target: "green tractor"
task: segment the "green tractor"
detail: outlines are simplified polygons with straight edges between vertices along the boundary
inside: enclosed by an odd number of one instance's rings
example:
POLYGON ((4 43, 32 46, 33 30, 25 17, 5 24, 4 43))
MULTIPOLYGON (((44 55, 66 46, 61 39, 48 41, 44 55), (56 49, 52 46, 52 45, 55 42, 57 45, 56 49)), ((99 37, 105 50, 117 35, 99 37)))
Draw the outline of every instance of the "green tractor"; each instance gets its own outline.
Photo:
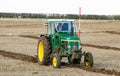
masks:
POLYGON ((52 63, 53 67, 58 68, 60 68, 61 64, 61 61, 62 57, 66 57, 68 58, 68 62, 72 64, 80 64, 80 62, 83 55, 84 57, 84 62, 85 66, 90 67, 94 66, 93 65, 93 57, 91 53, 90 52, 84 53, 86 52, 82 52, 82 49, 80 40, 77 34, 77 28, 74 20, 70 20, 64 19, 66 20, 60 19, 49 19, 47 22, 46 27, 47 25, 47 34, 40 34, 40 38, 38 42, 37 50, 37 54, 38 62, 40 65, 48 65, 52 63))

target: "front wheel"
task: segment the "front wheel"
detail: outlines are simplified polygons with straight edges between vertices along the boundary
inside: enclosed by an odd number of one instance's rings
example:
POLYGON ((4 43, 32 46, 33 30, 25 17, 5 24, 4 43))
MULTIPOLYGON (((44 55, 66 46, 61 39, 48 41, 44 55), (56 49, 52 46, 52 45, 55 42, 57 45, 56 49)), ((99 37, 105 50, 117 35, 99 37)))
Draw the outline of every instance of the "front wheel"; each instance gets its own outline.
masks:
POLYGON ((93 57, 91 53, 87 52, 84 58, 84 65, 87 67, 93 67, 93 57))
POLYGON ((60 68, 61 64, 61 60, 59 54, 57 53, 56 52, 53 56, 52 60, 52 64, 54 68, 60 68))

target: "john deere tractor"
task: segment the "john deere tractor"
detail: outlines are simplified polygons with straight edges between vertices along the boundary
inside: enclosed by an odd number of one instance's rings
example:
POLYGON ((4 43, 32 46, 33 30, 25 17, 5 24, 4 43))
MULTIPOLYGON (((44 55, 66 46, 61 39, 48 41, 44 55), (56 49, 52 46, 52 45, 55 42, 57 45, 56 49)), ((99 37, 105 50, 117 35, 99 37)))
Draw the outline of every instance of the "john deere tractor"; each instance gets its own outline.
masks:
POLYGON ((77 28, 74 20, 69 20, 65 19, 67 20, 60 19, 56 20, 58 19, 49 19, 47 22, 46 26, 47 28, 47 34, 40 34, 40 38, 38 42, 37 50, 37 54, 38 62, 40 65, 48 65, 52 63, 53 67, 58 68, 60 68, 61 64, 62 57, 67 57, 69 63, 74 64, 80 64, 80 62, 83 55, 84 57, 84 62, 85 66, 90 67, 94 66, 93 65, 93 57, 91 53, 90 52, 84 53, 86 52, 82 52, 82 49, 80 40, 77 33, 77 28))

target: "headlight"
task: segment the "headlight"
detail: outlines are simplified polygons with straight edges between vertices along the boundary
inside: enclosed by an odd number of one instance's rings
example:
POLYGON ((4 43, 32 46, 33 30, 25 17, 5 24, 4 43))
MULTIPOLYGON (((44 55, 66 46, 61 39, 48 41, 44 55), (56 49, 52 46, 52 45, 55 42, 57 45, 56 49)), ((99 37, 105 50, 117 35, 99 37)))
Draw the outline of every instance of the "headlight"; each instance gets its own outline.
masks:
POLYGON ((68 44, 68 49, 71 48, 70 44, 69 46, 68 44))
POLYGON ((82 46, 80 44, 79 49, 82 49, 82 46))

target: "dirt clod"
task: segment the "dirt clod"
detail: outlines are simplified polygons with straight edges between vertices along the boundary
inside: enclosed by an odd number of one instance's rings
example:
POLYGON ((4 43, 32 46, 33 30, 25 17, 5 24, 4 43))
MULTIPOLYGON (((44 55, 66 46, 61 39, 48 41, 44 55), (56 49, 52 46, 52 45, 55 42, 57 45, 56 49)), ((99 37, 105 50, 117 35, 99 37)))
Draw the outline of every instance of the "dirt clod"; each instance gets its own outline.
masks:
POLYGON ((2 56, 11 58, 20 60, 30 62, 36 63, 37 62, 37 58, 31 56, 18 53, 10 52, 2 50, 0 50, 0 55, 2 55, 2 56))

